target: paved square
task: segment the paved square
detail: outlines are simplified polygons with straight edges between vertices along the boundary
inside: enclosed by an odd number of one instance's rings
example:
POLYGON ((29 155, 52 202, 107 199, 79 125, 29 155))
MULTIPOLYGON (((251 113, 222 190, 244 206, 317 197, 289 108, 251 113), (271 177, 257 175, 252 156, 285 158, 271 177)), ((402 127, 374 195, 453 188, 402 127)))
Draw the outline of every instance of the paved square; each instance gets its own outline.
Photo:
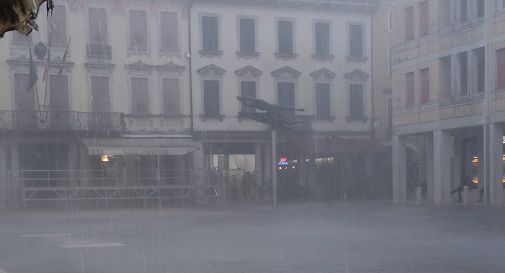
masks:
POLYGON ((35 212, 0 213, 0 268, 9 273, 114 273, 259 273, 280 272, 301 273, 334 272, 441 273, 478 273, 505 272, 505 216, 503 211, 486 208, 394 206, 387 203, 362 203, 304 204, 282 205, 277 211, 266 207, 251 207, 196 209, 133 210, 35 212))

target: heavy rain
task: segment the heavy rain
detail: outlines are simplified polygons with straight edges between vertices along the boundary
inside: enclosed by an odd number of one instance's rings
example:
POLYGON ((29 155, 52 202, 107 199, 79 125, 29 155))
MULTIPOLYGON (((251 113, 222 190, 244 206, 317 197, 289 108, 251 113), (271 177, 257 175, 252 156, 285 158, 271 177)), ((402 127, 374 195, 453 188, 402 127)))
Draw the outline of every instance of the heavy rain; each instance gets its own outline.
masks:
POLYGON ((505 0, 0 0, 0 273, 338 273, 478 273, 505 272, 505 148, 505 0))

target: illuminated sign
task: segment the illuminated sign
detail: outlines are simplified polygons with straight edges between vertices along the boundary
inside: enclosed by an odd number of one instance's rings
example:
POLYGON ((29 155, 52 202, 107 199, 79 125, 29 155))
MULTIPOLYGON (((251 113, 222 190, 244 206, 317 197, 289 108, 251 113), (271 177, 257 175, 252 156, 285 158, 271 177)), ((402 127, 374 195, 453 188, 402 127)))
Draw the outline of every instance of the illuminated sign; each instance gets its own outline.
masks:
POLYGON ((289 164, 288 160, 287 162, 287 157, 280 157, 280 160, 278 164, 280 166, 288 166, 289 164))

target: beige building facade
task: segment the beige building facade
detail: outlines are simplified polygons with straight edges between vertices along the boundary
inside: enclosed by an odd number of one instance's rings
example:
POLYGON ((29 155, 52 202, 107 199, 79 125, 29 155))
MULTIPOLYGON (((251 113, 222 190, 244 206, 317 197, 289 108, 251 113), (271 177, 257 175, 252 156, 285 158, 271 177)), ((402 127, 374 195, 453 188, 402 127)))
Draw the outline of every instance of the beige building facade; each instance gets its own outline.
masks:
MULTIPOLYGON (((55 1, 54 14, 47 18, 41 14, 37 20, 40 30, 27 38, 12 32, 5 35, 0 46, 1 118, 0 173, 4 182, 0 187, 2 206, 18 203, 24 186, 30 183, 53 186, 96 187, 107 185, 168 185, 216 183, 212 170, 248 169, 254 173, 258 185, 268 184, 271 179, 271 153, 268 126, 243 118, 240 112, 252 111, 238 102, 236 96, 254 97, 289 107, 304 108, 296 117, 296 131, 280 133, 279 158, 286 158, 294 169, 279 174, 285 182, 295 179, 302 190, 321 195, 332 187, 356 196, 370 183, 370 172, 357 180, 354 186, 344 185, 353 172, 362 174, 362 167, 371 168, 369 153, 376 146, 373 137, 375 130, 385 140, 387 119, 375 114, 373 104, 374 83, 373 70, 374 16, 378 8, 377 1, 251 1, 111 1, 55 1), (337 180, 319 182, 318 172, 329 178, 332 174, 341 174, 337 180)), ((388 92, 385 86, 379 92, 388 92)))
POLYGON ((503 205, 503 130, 503 112, 501 92, 504 88, 505 54, 504 32, 505 8, 503 1, 430 1, 393 1, 393 46, 392 50, 393 122, 393 156, 394 198, 398 203, 414 198, 415 189, 421 187, 426 199, 437 204, 452 202, 451 198, 458 200, 457 191, 450 193, 460 185, 468 185, 471 201, 482 201, 497 205, 503 205))

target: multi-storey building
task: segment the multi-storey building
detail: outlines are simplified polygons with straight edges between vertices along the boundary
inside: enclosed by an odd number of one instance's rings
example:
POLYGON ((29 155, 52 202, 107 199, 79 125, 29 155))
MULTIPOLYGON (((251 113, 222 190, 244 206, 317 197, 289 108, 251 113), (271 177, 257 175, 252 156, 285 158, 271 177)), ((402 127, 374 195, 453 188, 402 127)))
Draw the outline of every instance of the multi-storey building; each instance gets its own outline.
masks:
MULTIPOLYGON (((253 111, 237 102, 236 96, 254 97, 285 106, 304 109, 303 112, 292 113, 300 123, 300 130, 281 133, 279 144, 279 157, 296 163, 295 169, 281 170, 281 193, 283 185, 298 186, 303 189, 328 193, 337 188, 341 193, 352 178, 354 195, 364 194, 370 178, 362 170, 370 167, 370 163, 366 163, 366 154, 372 147, 370 139, 373 124, 372 103, 372 20, 378 6, 376 1, 214 1, 195 1, 191 11, 191 41, 194 124, 194 135, 202 142, 209 159, 216 159, 228 169, 230 154, 254 154, 256 160, 255 169, 259 171, 258 180, 269 181, 271 159, 269 127, 242 117, 240 111, 253 111)), ((210 162, 211 167, 220 165, 210 162)))
POLYGON ((493 204, 503 204, 503 143, 504 102, 502 92, 505 87, 505 42, 503 38, 505 31, 505 5, 504 1, 464 0, 440 1, 431 0, 417 1, 394 1, 393 20, 393 99, 394 111, 393 118, 394 134, 393 139, 394 199, 399 202, 412 198, 416 187, 421 186, 427 199, 436 203, 448 203, 451 199, 451 191, 462 182, 470 187, 472 200, 477 200, 481 197, 493 204))
POLYGON ((323 192, 330 188, 352 189, 347 184, 354 175, 355 193, 371 179, 361 170, 371 168, 367 155, 374 146, 371 137, 374 129, 387 124, 373 115, 372 42, 373 18, 378 6, 376 1, 319 1, 297 0, 259 1, 128 1, 108 0, 104 1, 56 1, 53 15, 47 18, 42 14, 37 20, 41 30, 27 37, 14 33, 7 34, 0 44, 1 97, 0 104, 0 165, 1 181, 2 203, 18 194, 22 185, 16 181, 40 183, 45 174, 48 185, 92 186, 199 183, 212 178, 200 175, 213 168, 230 169, 231 157, 253 158, 250 168, 256 172, 257 182, 269 181, 272 167, 268 127, 244 118, 238 113, 251 110, 235 100, 238 95, 260 98, 272 103, 305 109, 296 115, 298 131, 280 133, 280 155, 297 165, 286 177, 296 175, 298 185, 306 186, 323 177, 332 177, 332 181, 319 182, 317 191, 323 192))

